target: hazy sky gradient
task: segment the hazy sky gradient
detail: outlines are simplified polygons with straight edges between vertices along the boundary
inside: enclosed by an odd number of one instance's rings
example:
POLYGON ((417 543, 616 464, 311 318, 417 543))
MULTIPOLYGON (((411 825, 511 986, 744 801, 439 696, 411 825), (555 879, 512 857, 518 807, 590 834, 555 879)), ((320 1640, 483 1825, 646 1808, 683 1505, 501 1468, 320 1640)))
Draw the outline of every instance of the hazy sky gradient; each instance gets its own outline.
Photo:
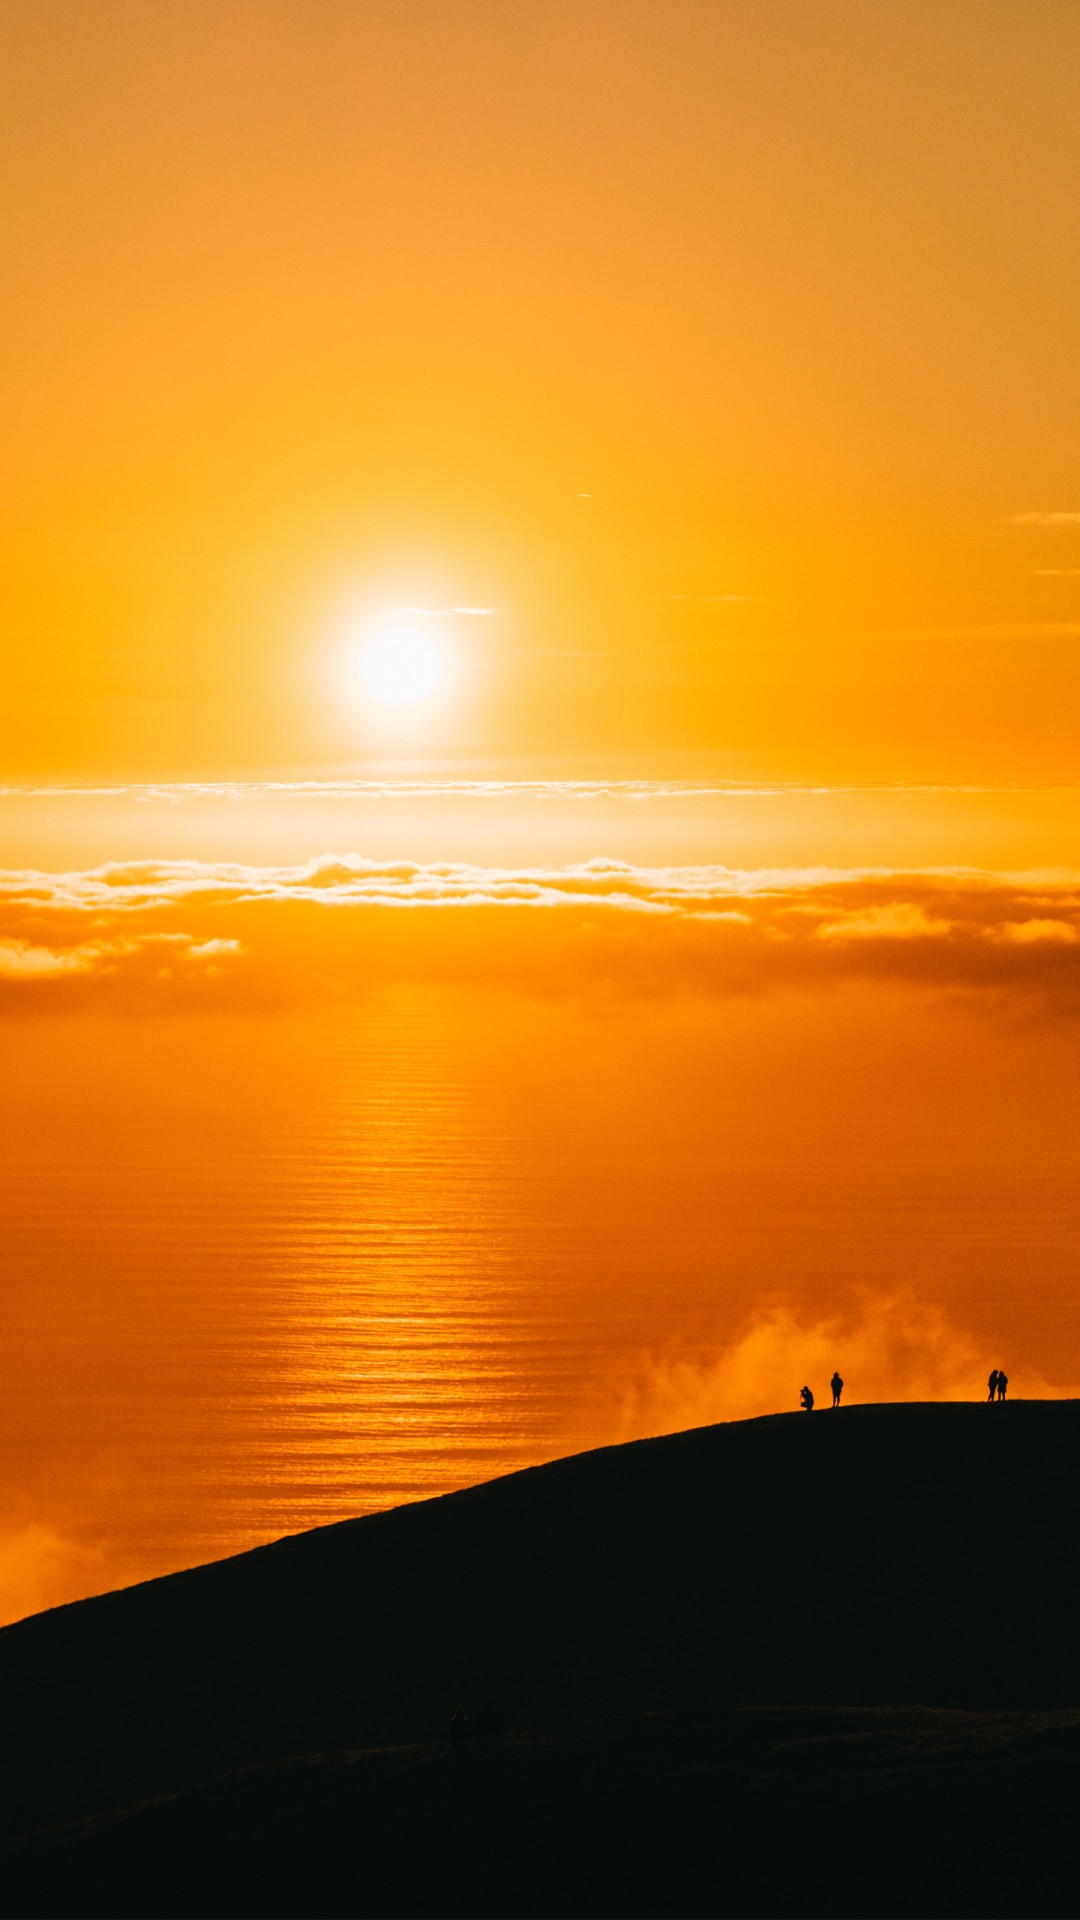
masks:
POLYGON ((1 25, 6 394, 0 580, 9 655, 0 747, 10 772, 178 775, 350 767, 360 758, 531 759, 609 773, 624 760, 669 772, 702 761, 739 776, 1075 778, 1080 609, 1079 119, 1080 15, 1069 0, 875 0, 610 0, 457 0, 191 0, 175 8, 127 0, 9 0, 1 25), (449 622, 460 670, 455 697, 407 738, 365 724, 341 697, 334 656, 343 619, 396 604, 498 608, 490 620, 449 622))

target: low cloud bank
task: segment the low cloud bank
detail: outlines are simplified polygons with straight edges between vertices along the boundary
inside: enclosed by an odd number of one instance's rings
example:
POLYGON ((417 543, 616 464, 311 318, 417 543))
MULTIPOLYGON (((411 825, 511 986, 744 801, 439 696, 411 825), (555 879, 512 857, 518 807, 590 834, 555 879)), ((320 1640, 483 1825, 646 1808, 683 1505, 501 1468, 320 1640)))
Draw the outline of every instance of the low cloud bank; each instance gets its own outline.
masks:
POLYGON ((1056 1386, 1035 1371, 1011 1365, 1010 1357, 954 1323, 942 1309, 906 1291, 887 1293, 866 1290, 847 1311, 809 1318, 789 1306, 777 1305, 751 1320, 730 1343, 707 1355, 673 1351, 659 1355, 642 1355, 630 1379, 615 1393, 616 1407, 609 1439, 621 1441, 718 1422, 798 1410, 800 1387, 809 1384, 819 1407, 830 1408, 829 1380, 837 1368, 845 1382, 844 1403, 861 1402, 986 1399, 989 1371, 1004 1364, 1013 1398, 1080 1398, 1080 1384, 1056 1386))
POLYGON ((1080 1012, 1080 876, 997 875, 969 870, 740 871, 720 866, 645 868, 602 858, 562 868, 370 861, 355 855, 328 855, 300 866, 256 867, 231 863, 138 862, 73 873, 0 872, 0 1002, 103 1000, 130 1005, 273 1004, 364 993, 382 984, 411 981, 500 987, 534 992, 727 995, 875 977, 995 999, 1021 997, 1049 1013, 1080 1012))

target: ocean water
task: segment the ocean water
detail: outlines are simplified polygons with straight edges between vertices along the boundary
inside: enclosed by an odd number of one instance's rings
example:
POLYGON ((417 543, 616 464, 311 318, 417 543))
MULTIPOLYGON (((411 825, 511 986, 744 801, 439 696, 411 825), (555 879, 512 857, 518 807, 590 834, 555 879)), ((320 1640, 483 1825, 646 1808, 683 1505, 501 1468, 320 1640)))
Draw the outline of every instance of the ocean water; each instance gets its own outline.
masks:
POLYGON ((840 1363, 854 1398, 980 1390, 987 1356, 1007 1357, 1015 1385, 1065 1391, 1080 1372, 1080 1321, 1071 1280, 1080 1252, 1077 1160, 1060 1036, 1014 1031, 989 1047, 980 1019, 866 992, 823 1001, 593 1005, 435 990, 380 994, 368 1004, 313 1013, 143 1020, 73 1014, 7 1021, 0 1151, 4 1269, 0 1451, 6 1495, 0 1564, 6 1614, 219 1556, 291 1531, 444 1491, 576 1448, 699 1420, 794 1406, 806 1372, 840 1363))

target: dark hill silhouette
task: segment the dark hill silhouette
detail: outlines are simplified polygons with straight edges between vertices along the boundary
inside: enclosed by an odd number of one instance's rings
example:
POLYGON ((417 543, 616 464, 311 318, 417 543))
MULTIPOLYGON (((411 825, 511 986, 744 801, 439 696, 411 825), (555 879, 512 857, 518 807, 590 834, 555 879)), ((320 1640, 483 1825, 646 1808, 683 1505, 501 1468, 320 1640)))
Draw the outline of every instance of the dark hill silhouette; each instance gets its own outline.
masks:
POLYGON ((725 1425, 581 1455, 433 1501, 308 1533, 226 1561, 37 1616, 0 1633, 4 1826, 9 1836, 187 1788, 231 1771, 321 1754, 436 1740, 457 1703, 494 1702, 511 1731, 554 1729, 574 1721, 764 1708, 1080 1709, 1076 1523, 1080 1485, 1080 1402, 854 1407, 725 1425))

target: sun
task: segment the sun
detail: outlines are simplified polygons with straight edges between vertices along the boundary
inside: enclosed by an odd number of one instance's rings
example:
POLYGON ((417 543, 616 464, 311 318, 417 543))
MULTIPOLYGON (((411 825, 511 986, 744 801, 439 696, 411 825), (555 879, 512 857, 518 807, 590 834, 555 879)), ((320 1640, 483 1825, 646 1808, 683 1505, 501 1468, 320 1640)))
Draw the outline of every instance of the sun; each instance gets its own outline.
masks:
POLYGON ((364 646, 359 659, 359 678, 364 691, 380 706, 391 709, 402 709, 418 706, 438 690, 446 675, 446 661, 442 651, 430 634, 416 627, 396 624, 380 629, 364 646))

